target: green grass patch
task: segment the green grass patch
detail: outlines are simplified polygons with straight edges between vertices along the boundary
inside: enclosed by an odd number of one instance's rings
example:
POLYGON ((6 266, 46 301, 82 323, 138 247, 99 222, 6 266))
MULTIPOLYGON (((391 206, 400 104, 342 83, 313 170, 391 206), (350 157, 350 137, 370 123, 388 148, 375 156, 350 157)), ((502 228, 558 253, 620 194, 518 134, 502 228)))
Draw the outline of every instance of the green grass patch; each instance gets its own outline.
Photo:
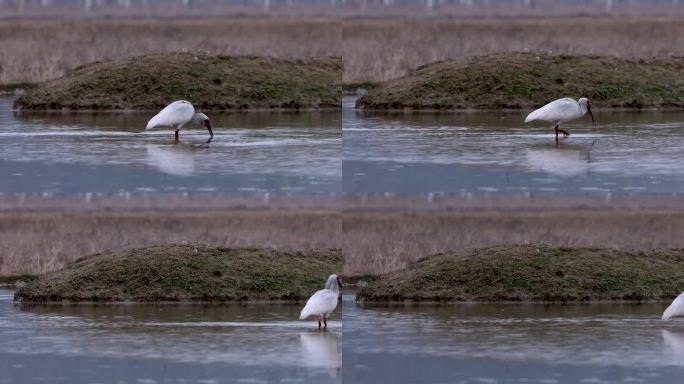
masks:
POLYGON ((561 55, 544 52, 504 53, 441 61, 420 67, 406 76, 385 82, 374 88, 358 100, 357 106, 364 109, 375 110, 407 109, 412 110, 505 109, 526 109, 535 108, 562 97, 588 97, 593 105, 604 108, 684 108, 684 57, 659 57, 647 59, 630 59, 591 55, 561 55))
POLYGON ((555 247, 539 244, 499 246, 475 249, 459 252, 446 252, 423 258, 405 269, 384 275, 372 281, 358 292, 357 299, 361 301, 411 301, 444 302, 467 301, 544 301, 657 300, 672 299, 684 290, 684 250, 624 251, 604 248, 574 247, 555 247))
POLYGON ((202 53, 166 53, 97 62, 77 67, 62 77, 39 84, 15 100, 14 109, 43 110, 67 109, 72 110, 158 110, 174 100, 184 99, 190 101, 196 108, 206 110, 285 109, 339 109, 341 105, 342 88, 341 84, 342 59, 334 57, 318 57, 307 59, 283 59, 270 57, 213 55, 202 53))
POLYGON ((317 249, 306 251, 289 251, 255 248, 228 248, 197 245, 168 245, 94 254, 77 260, 60 270, 43 275, 18 290, 15 295, 15 300, 25 302, 45 302, 66 301, 89 302, 128 301, 255 301, 264 300, 297 301, 306 300, 314 292, 322 288, 328 276, 342 270, 342 254, 340 250, 330 249, 317 249))

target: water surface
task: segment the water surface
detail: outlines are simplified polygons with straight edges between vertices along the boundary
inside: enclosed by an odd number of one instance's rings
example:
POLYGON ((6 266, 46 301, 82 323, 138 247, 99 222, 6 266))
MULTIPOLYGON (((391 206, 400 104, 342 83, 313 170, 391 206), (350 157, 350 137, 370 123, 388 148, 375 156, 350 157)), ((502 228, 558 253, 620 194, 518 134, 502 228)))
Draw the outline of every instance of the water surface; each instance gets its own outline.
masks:
POLYGON ((623 112, 595 111, 596 124, 592 125, 589 117, 563 125, 572 135, 556 143, 553 131, 547 123, 524 124, 525 113, 496 112, 421 114, 360 113, 353 110, 355 98, 345 98, 343 105, 343 191, 348 192, 469 192, 484 191, 495 192, 528 191, 576 192, 597 191, 624 192, 678 192, 684 189, 684 112, 623 112))
POLYGON ((341 122, 338 112, 273 113, 269 112, 227 113, 208 112, 215 136, 209 144, 207 129, 189 127, 181 130, 180 142, 175 144, 173 130, 168 128, 145 131, 146 122, 155 113, 66 113, 12 112, 12 98, 0 98, 0 172, 4 175, 0 183, 0 192, 53 192, 196 191, 236 192, 245 191, 304 192, 315 193, 340 191, 341 178, 341 122))
POLYGON ((318 331, 314 321, 297 321, 300 306, 280 304, 172 305, 70 305, 28 306, 12 304, 12 291, 0 289, 0 383, 273 383, 341 383, 341 322, 335 313, 326 332, 318 331))
POLYGON ((343 298, 344 337, 343 370, 344 379, 354 383, 563 383, 677 383, 684 374, 684 321, 663 322, 659 319, 666 304, 517 305, 511 304, 484 304, 393 306, 357 305, 352 294, 346 293, 343 298))

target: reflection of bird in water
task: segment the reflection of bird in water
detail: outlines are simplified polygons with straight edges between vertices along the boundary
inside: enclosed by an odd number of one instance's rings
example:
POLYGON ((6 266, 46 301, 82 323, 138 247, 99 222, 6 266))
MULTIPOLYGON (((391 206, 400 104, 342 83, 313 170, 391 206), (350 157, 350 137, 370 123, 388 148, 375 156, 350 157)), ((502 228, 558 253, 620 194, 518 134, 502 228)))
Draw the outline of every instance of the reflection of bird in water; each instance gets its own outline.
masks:
POLYGON ((666 330, 662 330, 661 333, 663 340, 664 345, 669 349, 672 357, 677 361, 684 364, 684 333, 678 332, 674 332, 666 330))
POLYGON ((340 375, 341 363, 342 358, 339 343, 339 334, 332 332, 323 333, 319 332, 300 332, 301 352, 304 365, 308 367, 328 369, 331 376, 336 377, 340 375))
POLYGON ((591 147, 576 145, 559 144, 554 146, 532 147, 527 149, 526 154, 526 161, 529 168, 534 171, 542 171, 556 176, 569 177, 585 174, 589 172, 590 155, 593 147, 593 142, 591 147))
POLYGON ((175 176, 190 176, 194 174, 195 170, 194 160, 195 154, 195 147, 182 145, 156 145, 148 144, 146 148, 147 152, 147 162, 150 166, 154 167, 163 173, 175 176))

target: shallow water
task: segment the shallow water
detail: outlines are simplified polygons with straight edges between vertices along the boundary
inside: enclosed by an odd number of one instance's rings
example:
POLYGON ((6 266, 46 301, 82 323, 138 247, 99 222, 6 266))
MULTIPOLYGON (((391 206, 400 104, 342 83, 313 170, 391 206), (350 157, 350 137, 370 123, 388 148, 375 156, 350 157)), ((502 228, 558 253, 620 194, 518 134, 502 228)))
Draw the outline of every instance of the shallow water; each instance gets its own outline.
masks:
POLYGON ((343 371, 344 379, 354 383, 539 383, 679 383, 684 372, 684 321, 661 322, 660 318, 665 304, 520 305, 512 304, 474 304, 431 306, 379 306, 355 304, 353 294, 344 294, 343 312, 344 328, 343 371))
POLYGON ((0 192, 67 192, 170 191, 210 191, 225 192, 248 191, 303 192, 338 192, 341 187, 341 148, 340 117, 338 112, 264 113, 209 113, 215 135, 211 143, 207 143, 209 136, 205 128, 190 128, 181 130, 180 143, 174 143, 173 129, 144 130, 146 123, 153 113, 121 113, 79 114, 12 112, 12 98, 0 98, 0 172, 7 176, 0 184, 0 192))
POLYGON ((339 313, 334 314, 326 332, 318 331, 313 321, 297 321, 300 306, 280 304, 172 305, 121 305, 21 306, 12 304, 12 291, 0 289, 0 383, 185 383, 269 383, 273 382, 304 383, 341 383, 341 325, 339 313))
POLYGON ((353 110, 355 98, 345 98, 343 105, 343 191, 348 192, 462 192, 489 191, 493 192, 526 191, 580 192, 589 191, 642 192, 677 192, 684 188, 684 112, 617 112, 595 111, 596 124, 592 125, 589 117, 563 125, 572 135, 556 144, 553 130, 545 123, 524 124, 525 113, 488 112, 447 114, 399 114, 359 113, 353 110))

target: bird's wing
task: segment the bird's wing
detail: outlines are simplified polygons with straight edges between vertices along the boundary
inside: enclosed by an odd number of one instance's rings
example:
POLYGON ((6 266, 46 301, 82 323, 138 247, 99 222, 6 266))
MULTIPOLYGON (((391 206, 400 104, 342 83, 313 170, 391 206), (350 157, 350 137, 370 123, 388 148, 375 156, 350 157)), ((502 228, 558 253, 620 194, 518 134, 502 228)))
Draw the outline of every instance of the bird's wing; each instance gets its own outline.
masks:
POLYGON ((147 124, 146 129, 150 129, 161 126, 179 126, 187 124, 193 117, 195 113, 194 107, 189 102, 182 100, 176 101, 170 104, 160 111, 158 114, 151 118, 147 124))
POLYGON ((533 120, 552 121, 552 122, 559 121, 565 121, 576 117, 579 110, 578 103, 574 100, 570 98, 562 98, 549 103, 527 115, 525 122, 535 121, 533 120))
POLYGON ((338 295, 328 289, 324 289, 318 291, 310 297, 305 306, 302 310, 300 316, 300 320, 305 319, 312 315, 322 316, 323 315, 331 312, 337 307, 338 295))
POLYGON ((677 317, 684 316, 684 292, 678 296, 664 312, 662 316, 662 320, 667 320, 673 317, 677 317))

